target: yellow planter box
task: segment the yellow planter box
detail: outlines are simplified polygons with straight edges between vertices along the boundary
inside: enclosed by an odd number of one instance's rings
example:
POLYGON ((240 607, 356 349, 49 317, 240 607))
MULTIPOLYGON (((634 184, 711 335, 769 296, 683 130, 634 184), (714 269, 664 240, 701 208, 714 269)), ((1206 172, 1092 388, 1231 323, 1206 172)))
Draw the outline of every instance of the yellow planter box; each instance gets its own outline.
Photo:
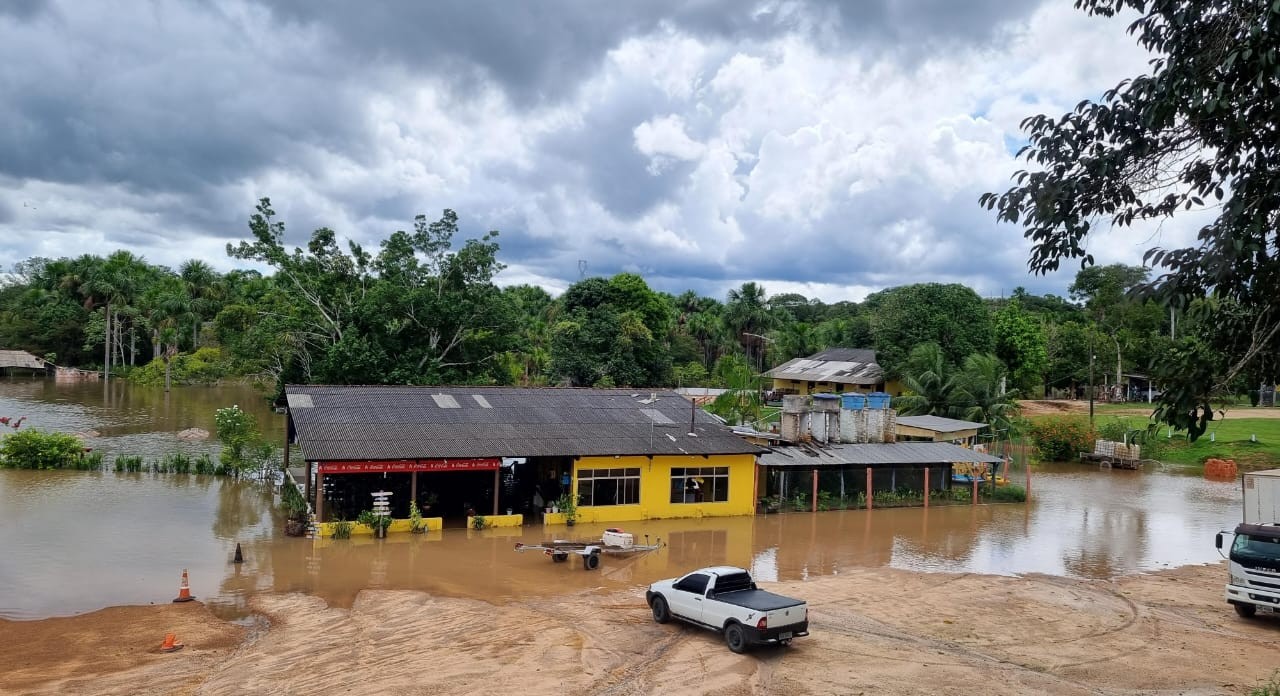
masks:
MULTIPOLYGON (((482 515, 485 528, 514 527, 521 527, 523 524, 523 514, 514 514, 512 515, 482 515)), ((474 529, 474 523, 475 517, 468 517, 466 523, 467 529, 474 529)))
MULTIPOLYGON (((407 519, 393 519, 387 532, 410 532, 411 522, 407 519)), ((426 531, 441 531, 443 524, 443 517, 432 517, 422 519, 426 531)), ((326 522, 318 525, 318 535, 322 537, 332 537, 334 533, 335 522, 326 522)), ((352 522, 352 536, 361 535, 373 536, 373 529, 365 525, 352 522)))

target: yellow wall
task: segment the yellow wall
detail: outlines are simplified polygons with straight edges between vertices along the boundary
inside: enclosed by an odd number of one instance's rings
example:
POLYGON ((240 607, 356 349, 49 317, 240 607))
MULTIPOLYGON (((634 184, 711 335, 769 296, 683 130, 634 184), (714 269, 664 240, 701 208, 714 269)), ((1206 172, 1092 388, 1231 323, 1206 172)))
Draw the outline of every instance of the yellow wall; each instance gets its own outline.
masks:
POLYGON ((574 463, 573 492, 578 493, 578 472, 583 469, 620 468, 640 468, 639 503, 634 505, 578 506, 578 520, 582 522, 614 522, 650 519, 729 516, 754 514, 756 501, 754 493, 755 479, 755 456, 750 454, 733 455, 710 455, 705 458, 699 455, 655 456, 651 459, 644 456, 612 457, 582 457, 574 463), (671 468, 676 467, 713 467, 729 467, 729 494, 726 502, 671 503, 671 468))
MULTIPOLYGON (((510 527, 520 527, 523 523, 523 514, 513 514, 511 515, 482 515, 485 528, 510 527)), ((467 517, 466 528, 470 529, 474 529, 474 517, 467 517)))
MULTIPOLYGON (((397 532, 410 532, 410 519, 393 519, 388 529, 388 533, 397 532)), ((433 531, 442 529, 443 518, 437 517, 424 517, 422 521, 426 530, 433 531)), ((326 522, 318 525, 318 535, 322 537, 332 537, 335 522, 326 522)), ((352 535, 373 535, 372 527, 353 522, 352 527, 352 535)))

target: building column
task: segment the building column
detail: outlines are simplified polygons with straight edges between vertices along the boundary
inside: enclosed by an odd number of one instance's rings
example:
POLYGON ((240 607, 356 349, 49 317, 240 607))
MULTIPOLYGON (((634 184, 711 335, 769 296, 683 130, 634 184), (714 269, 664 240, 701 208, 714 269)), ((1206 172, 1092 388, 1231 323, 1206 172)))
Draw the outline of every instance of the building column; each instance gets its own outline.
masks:
POLYGON ((493 515, 496 516, 499 514, 499 492, 501 468, 500 466, 499 468, 494 470, 494 480, 493 503, 493 515))
POLYGON ((866 469, 866 509, 871 510, 873 506, 873 490, 872 469, 869 465, 866 469))
POLYGON ((416 503, 417 482, 418 474, 417 470, 416 471, 411 472, 411 493, 410 497, 411 503, 416 503))
POLYGON ((924 469, 924 507, 929 508, 930 486, 930 467, 926 465, 924 469))
POLYGON ((818 492, 818 469, 814 468, 812 471, 812 489, 811 512, 817 512, 818 508, 817 506, 818 492))
POLYGON ((323 516, 323 473, 317 473, 316 478, 315 503, 314 506, 317 524, 324 521, 323 516))
POLYGON ((306 460, 305 465, 304 499, 310 501, 312 498, 312 486, 313 462, 306 460))

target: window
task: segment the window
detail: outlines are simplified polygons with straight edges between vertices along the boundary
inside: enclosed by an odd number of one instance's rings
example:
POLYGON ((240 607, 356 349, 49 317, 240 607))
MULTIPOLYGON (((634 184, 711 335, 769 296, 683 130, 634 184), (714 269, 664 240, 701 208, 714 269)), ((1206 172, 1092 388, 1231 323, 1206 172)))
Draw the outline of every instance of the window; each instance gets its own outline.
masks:
POLYGON ((585 506, 595 506, 639 504, 639 488, 640 468, 615 468, 613 469, 583 469, 578 472, 578 491, 580 498, 579 504, 585 506))
POLYGON ((728 467, 674 467, 671 476, 671 503, 682 503, 726 502, 728 498, 728 481, 729 471, 728 467))
POLYGON ((678 581, 674 586, 675 589, 691 592, 698 595, 704 595, 710 576, 699 573, 694 573, 678 581))

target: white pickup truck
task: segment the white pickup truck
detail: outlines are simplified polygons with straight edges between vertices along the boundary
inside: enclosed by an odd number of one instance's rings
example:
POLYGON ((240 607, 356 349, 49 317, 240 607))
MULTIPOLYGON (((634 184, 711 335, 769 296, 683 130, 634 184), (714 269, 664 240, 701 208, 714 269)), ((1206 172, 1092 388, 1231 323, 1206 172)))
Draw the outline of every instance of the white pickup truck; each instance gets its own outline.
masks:
POLYGON ((804 601, 779 595, 758 589, 746 570, 734 567, 722 566, 701 569, 679 578, 654 582, 645 593, 655 621, 661 624, 675 618, 723 633, 727 645, 732 652, 741 653, 758 644, 789 644, 793 638, 808 635, 807 607, 804 601))

